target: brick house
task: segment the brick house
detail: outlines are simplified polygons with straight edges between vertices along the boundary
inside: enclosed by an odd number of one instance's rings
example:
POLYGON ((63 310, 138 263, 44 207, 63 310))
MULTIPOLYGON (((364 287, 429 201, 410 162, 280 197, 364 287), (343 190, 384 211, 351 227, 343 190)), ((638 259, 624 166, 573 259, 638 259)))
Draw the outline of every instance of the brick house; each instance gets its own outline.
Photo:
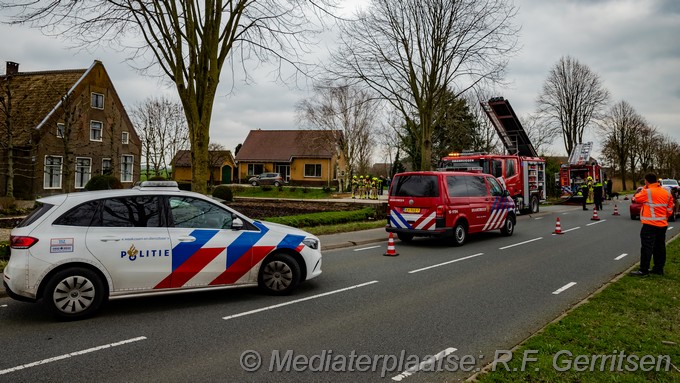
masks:
POLYGON ((279 172, 291 185, 322 186, 331 186, 338 176, 338 168, 342 163, 342 159, 338 156, 333 137, 338 132, 332 132, 320 130, 251 130, 235 158, 238 168, 238 182, 245 183, 251 176, 267 172, 279 172))
POLYGON ((21 199, 31 199, 42 196, 82 190, 92 176, 103 174, 113 174, 128 188, 139 180, 140 166, 141 142, 102 63, 95 60, 89 68, 85 69, 32 72, 19 72, 19 64, 7 61, 6 74, 0 77, 0 192, 5 195, 8 186, 10 160, 14 167, 13 188, 15 197, 21 199))
MULTIPOLYGON (((211 168, 210 173, 210 177, 208 181, 212 185, 233 183, 234 168, 236 167, 234 158, 230 150, 212 150, 208 152, 208 161, 211 168)), ((176 153, 171 162, 172 168, 172 179, 178 182, 191 182, 192 178, 190 150, 181 150, 176 153)))

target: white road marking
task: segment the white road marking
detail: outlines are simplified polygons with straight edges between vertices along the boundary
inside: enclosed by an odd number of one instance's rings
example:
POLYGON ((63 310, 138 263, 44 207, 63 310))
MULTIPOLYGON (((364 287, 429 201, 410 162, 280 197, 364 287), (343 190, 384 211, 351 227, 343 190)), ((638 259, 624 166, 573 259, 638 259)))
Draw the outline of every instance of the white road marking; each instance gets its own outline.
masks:
POLYGON ((378 246, 365 247, 365 248, 354 249, 353 251, 357 252, 358 251, 368 250, 371 249, 378 248, 382 247, 378 245, 378 246))
MULTIPOLYGON (((564 230, 562 230, 562 233, 564 233, 575 230, 582 228, 580 227, 575 227, 570 229, 564 230)), ((554 233, 553 235, 555 235, 554 233)))
POLYGON ((0 370, 0 375, 6 374, 28 368, 34 367, 53 362, 101 350, 109 348, 123 345, 138 341, 145 340, 148 338, 142 336, 134 338, 117 342, 99 346, 54 357, 14 367, 8 369, 0 370))
POLYGON ((346 291, 362 287, 376 283, 379 281, 371 281, 368 282, 340 289, 307 297, 283 303, 265 307, 224 317, 221 319, 228 320, 265 311, 271 310, 289 305, 298 303, 322 297, 346 291))
POLYGON ((4 305, 0 305, 0 308, 8 307, 8 305, 6 304, 2 304, 4 305))
POLYGON ((539 220, 545 218, 543 217, 539 217, 535 218, 535 220, 539 220))
POLYGON ((553 292, 551 293, 555 295, 556 295, 561 293, 577 284, 576 282, 571 282, 553 292))
POLYGON ((543 239, 543 237, 540 237, 536 238, 518 243, 499 248, 500 250, 504 250, 505 249, 510 248, 528 243, 539 240, 543 239))
POLYGON ((624 253, 619 256, 614 259, 617 260, 617 261, 621 259, 622 259, 628 255, 627 253, 624 253))
POLYGON ((601 223, 606 221, 606 219, 601 219, 601 220, 587 224, 586 226, 589 226, 601 223))
POLYGON ((455 348, 448 348, 440 352, 423 361, 419 364, 408 369, 398 375, 390 378, 395 381, 400 381, 406 378, 427 367, 428 371, 433 369, 433 367, 438 366, 437 361, 441 360, 451 354, 458 350, 455 348))
POLYGON ((673 226, 669 226, 667 230, 672 230, 674 227, 673 226))
POLYGON ((414 270, 407 272, 411 274, 426 270, 442 266, 461 261, 483 255, 485 253, 479 253, 465 257, 453 260, 438 264, 414 270))

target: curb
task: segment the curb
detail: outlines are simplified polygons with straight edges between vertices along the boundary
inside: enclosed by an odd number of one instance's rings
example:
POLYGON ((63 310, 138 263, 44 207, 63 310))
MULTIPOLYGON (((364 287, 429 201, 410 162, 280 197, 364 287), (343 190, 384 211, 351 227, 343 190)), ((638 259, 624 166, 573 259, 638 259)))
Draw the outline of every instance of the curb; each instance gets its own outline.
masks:
POLYGON ((357 241, 349 241, 342 243, 332 244, 323 246, 323 250, 331 250, 349 247, 368 244, 387 241, 385 238, 375 238, 373 239, 369 239, 357 241))

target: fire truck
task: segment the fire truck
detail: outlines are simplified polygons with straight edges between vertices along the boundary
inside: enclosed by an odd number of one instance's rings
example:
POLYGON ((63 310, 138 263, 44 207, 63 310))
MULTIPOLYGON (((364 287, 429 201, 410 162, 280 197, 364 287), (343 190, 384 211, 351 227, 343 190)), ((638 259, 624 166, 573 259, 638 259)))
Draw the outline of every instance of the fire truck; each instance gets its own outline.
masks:
POLYGON ((587 202, 592 202, 591 193, 587 196, 583 196, 581 192, 582 185, 588 182, 588 177, 592 177, 593 183, 600 181, 604 183, 604 174, 603 170, 596 161, 590 158, 593 144, 592 142, 581 143, 576 145, 568 159, 568 163, 560 165, 559 177, 555 176, 559 181, 559 185, 561 189, 561 198, 569 201, 580 202, 582 198, 587 198, 587 202))
POLYGON ((505 185, 520 212, 538 213, 540 202, 545 201, 546 195, 545 160, 539 157, 509 102, 502 97, 497 97, 481 103, 482 107, 492 123, 500 137, 508 154, 500 155, 476 152, 450 153, 440 161, 438 168, 442 170, 449 170, 479 172, 493 175, 505 185))

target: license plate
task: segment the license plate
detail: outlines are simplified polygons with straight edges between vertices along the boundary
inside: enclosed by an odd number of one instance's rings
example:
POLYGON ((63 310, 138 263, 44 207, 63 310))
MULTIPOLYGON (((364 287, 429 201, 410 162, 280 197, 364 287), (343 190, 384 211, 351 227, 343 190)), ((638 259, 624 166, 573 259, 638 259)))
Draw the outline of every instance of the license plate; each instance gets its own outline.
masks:
POLYGON ((403 211, 405 213, 420 213, 420 208, 404 208, 403 211))

